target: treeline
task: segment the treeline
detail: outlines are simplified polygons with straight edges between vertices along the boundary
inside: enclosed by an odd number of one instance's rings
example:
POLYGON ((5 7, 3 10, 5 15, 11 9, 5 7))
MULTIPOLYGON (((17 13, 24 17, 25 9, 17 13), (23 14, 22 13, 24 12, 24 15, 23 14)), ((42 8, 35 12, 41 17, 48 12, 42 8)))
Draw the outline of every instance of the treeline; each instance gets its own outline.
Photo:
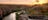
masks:
POLYGON ((27 8, 27 9, 31 6, 23 5, 18 5, 10 4, 12 5, 8 4, 0 4, 0 16, 3 16, 4 17, 10 14, 10 13, 19 11, 24 10, 27 8))
MULTIPOLYGON (((47 10, 48 10, 48 5, 47 7, 48 3, 47 2, 47 4, 39 5, 41 4, 37 5, 28 6, 26 5, 21 5, 9 4, 0 4, 0 10, 3 10, 1 11, 0 12, 3 12, 1 13, 0 14, 1 15, 3 15, 4 16, 9 14, 13 12, 18 12, 16 11, 24 10, 29 13, 32 13, 33 11, 34 10, 34 11, 39 9, 38 8, 40 9, 38 10, 43 9, 44 11, 43 12, 48 12, 46 11, 44 10, 47 10), (36 8, 37 8, 38 9, 36 9, 36 8), (34 9, 35 8, 35 10, 34 9)), ((48 13, 47 13, 47 14, 48 14, 48 13)))

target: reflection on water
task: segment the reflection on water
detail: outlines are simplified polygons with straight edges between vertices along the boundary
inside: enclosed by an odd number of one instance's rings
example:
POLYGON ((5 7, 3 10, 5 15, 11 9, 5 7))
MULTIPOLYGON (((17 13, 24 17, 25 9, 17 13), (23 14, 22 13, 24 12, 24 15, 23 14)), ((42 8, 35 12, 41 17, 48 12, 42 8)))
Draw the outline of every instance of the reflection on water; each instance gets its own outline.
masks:
POLYGON ((2 20, 16 20, 16 16, 15 13, 16 12, 12 13, 9 15, 3 18, 5 19, 2 20))

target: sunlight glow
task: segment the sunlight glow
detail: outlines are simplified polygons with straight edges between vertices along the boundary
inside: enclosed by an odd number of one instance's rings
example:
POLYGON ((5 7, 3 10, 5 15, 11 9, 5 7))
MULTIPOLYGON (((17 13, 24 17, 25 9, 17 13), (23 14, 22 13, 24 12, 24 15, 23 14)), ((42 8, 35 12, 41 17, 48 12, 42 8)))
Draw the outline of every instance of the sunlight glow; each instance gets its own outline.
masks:
POLYGON ((48 0, 39 0, 39 2, 36 2, 36 0, 0 0, 0 4, 18 4, 29 5, 40 4, 47 3, 48 1, 48 0))
POLYGON ((33 4, 40 4, 47 3, 48 1, 46 0, 37 0, 40 2, 36 2, 36 0, 34 0, 33 4))

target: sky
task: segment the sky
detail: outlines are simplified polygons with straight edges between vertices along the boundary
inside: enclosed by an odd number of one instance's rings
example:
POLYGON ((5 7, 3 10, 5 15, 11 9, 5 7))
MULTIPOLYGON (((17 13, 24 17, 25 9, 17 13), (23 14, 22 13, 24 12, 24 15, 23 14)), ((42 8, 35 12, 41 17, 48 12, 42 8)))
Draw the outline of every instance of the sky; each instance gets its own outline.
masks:
MULTIPOLYGON (((37 4, 36 1, 37 0, 0 0, 0 4, 31 4, 29 5, 37 4)), ((39 0, 39 3, 43 4, 41 3, 46 3, 48 0, 39 0)))

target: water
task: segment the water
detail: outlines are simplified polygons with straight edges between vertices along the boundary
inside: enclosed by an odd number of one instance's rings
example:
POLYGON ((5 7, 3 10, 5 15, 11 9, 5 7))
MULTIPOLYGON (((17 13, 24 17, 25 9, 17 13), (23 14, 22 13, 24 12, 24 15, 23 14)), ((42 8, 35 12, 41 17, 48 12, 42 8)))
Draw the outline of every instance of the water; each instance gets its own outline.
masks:
POLYGON ((16 17, 15 13, 16 12, 12 13, 4 18, 3 20, 16 20, 16 17))

